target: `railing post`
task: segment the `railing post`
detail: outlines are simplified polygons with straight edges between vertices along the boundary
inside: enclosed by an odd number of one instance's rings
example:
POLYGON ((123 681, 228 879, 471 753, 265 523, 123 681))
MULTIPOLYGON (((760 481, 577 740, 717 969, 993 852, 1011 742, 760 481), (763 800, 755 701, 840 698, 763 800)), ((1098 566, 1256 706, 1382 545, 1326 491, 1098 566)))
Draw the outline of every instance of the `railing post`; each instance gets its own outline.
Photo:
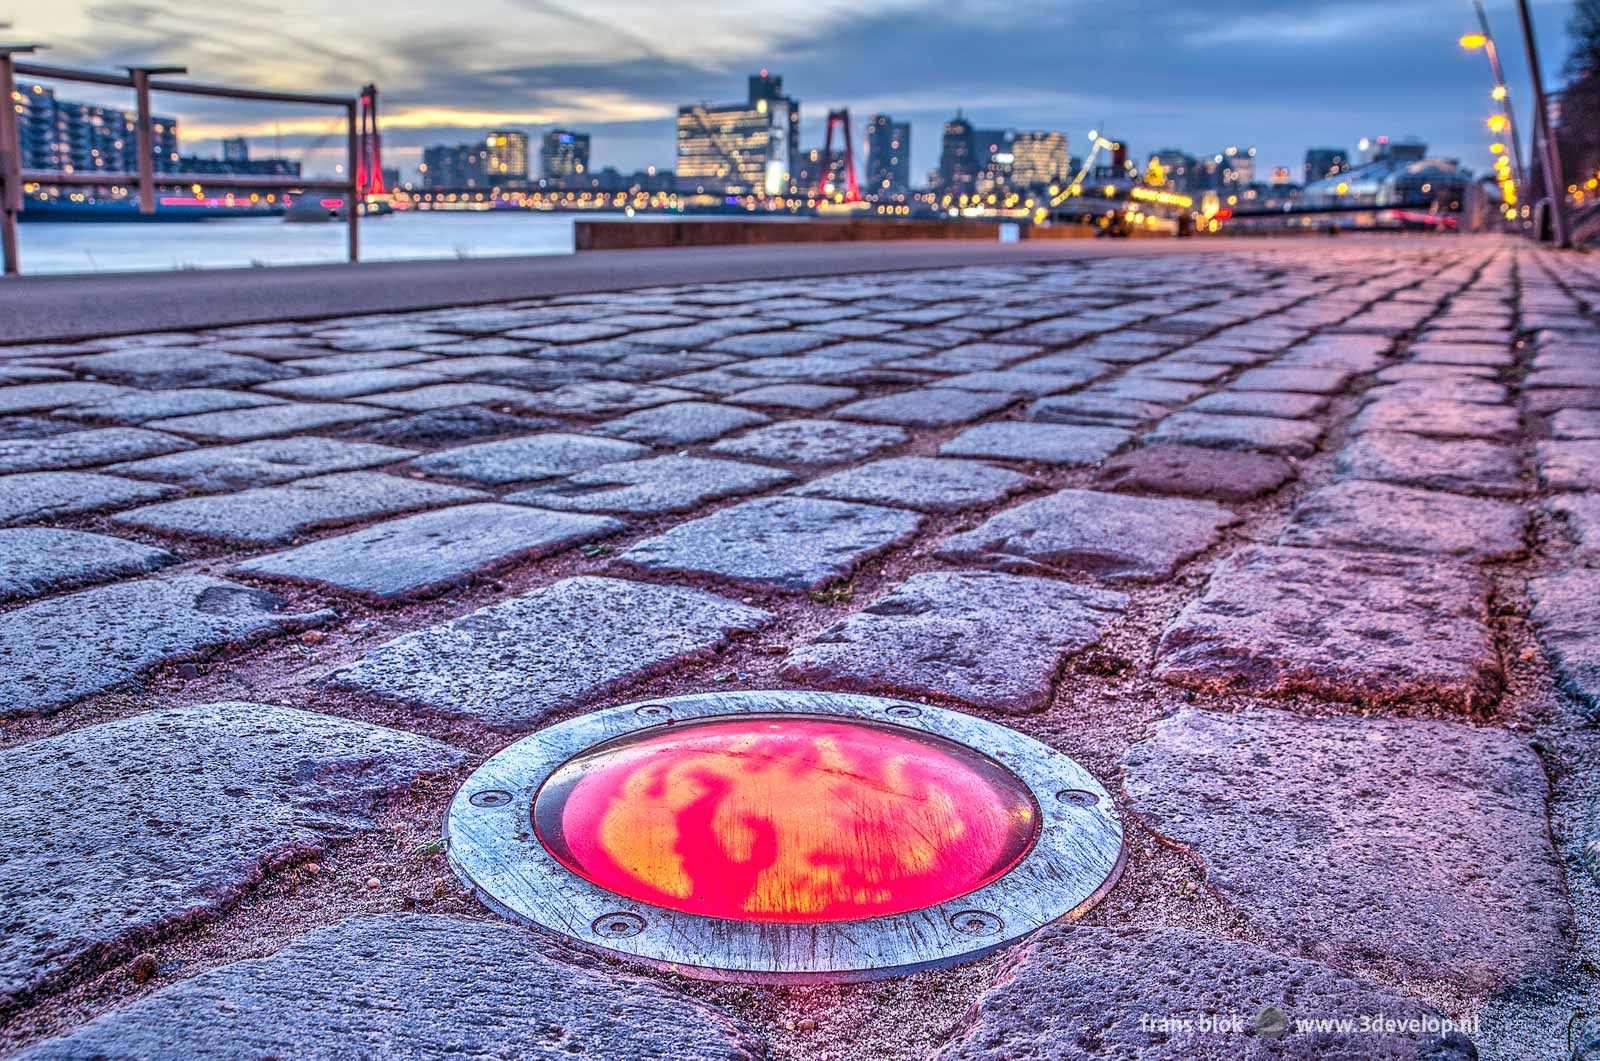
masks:
POLYGON ((139 210, 141 214, 149 215, 155 212, 154 132, 150 98, 150 79, 153 74, 186 74, 186 67, 127 67, 128 72, 133 82, 136 98, 136 132, 138 159, 139 210))
POLYGON ((1552 216, 1553 241, 1556 247, 1567 248, 1569 244, 1564 202, 1565 190, 1559 148, 1551 122, 1538 51, 1527 0, 1518 0, 1518 8, 1535 98, 1535 115, 1537 130, 1543 147, 1541 163, 1552 216))
POLYGON ((133 79, 136 98, 136 138, 139 209, 141 214, 150 215, 155 212, 154 158, 153 120, 151 115, 148 70, 132 69, 130 73, 133 79))
POLYGON ((14 54, 32 52, 35 46, 0 47, 0 111, 0 256, 3 260, 3 275, 16 275, 20 272, 18 234, 18 219, 23 203, 21 180, 20 127, 15 99, 15 85, 14 54))
POLYGON ((359 152, 358 105, 356 100, 351 100, 347 110, 348 121, 347 170, 348 183, 347 206, 348 228, 348 258, 351 263, 358 263, 360 258, 359 229, 360 199, 361 191, 359 183, 359 152))

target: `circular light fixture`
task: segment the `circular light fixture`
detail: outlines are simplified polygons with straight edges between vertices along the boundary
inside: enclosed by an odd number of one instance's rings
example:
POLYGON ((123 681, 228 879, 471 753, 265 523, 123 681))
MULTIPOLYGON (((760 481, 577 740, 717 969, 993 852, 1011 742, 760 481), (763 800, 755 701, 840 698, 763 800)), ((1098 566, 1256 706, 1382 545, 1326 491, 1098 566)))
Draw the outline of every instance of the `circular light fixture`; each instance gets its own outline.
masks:
POLYGON ((704 978, 796 982, 866 979, 952 963, 986 954, 1060 917, 1080 915, 1111 889, 1122 869, 1122 829, 1108 793, 1078 763, 1015 731, 959 712, 870 696, 780 691, 691 695, 606 709, 534 733, 490 758, 452 801, 446 824, 449 858, 457 874, 492 908, 587 946, 704 978))

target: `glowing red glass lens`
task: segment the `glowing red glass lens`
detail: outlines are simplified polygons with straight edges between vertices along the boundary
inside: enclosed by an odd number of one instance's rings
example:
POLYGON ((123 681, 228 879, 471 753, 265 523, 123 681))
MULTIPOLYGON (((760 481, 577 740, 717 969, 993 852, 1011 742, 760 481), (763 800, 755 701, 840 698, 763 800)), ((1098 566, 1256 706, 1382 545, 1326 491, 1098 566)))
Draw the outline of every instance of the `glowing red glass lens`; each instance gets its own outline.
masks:
POLYGON ((1025 784, 998 763, 960 744, 905 727, 810 715, 745 715, 652 728, 598 745, 560 767, 538 792, 533 810, 535 832, 545 848, 568 868, 594 884, 628 898, 687 913, 745 921, 808 922, 873 918, 918 909, 964 895, 1004 875, 1027 853, 1035 839, 1039 812, 1025 784))

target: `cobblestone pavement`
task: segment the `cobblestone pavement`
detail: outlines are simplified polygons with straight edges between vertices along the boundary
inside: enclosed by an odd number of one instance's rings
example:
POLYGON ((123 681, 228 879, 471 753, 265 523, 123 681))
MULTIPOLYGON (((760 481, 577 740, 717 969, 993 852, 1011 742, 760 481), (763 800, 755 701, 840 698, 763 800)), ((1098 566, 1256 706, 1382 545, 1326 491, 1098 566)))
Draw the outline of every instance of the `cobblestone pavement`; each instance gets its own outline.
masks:
POLYGON ((1464 1022, 1481 1058, 1563 1058, 1596 998, 1600 830, 1600 265, 1505 243, 1420 240, 1289 242, 1277 249, 648 289, 460 309, 0 348, 0 1050, 38 1058, 296 1057, 1119 1058, 1470 1058, 1467 1039, 1430 1030, 1439 1017, 1464 1022), (863 690, 942 703, 1008 723, 1079 759, 1114 792, 1128 828, 1128 870, 1101 906, 1006 953, 952 969, 854 986, 790 988, 706 984, 588 957, 494 917, 459 887, 438 851, 442 811, 463 776, 516 735, 597 707, 671 693, 760 687, 863 690), (1266 1006, 1290 1019, 1281 1038, 1254 1029, 1266 1006))

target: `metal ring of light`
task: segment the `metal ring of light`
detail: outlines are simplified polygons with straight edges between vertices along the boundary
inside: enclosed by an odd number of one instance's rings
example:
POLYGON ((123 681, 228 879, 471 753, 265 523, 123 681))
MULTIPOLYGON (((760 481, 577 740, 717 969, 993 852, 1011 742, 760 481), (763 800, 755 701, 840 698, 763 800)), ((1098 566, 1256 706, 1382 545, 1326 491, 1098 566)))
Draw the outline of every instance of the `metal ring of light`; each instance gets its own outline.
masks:
POLYGON ((558 934, 582 946, 704 979, 796 983, 871 979, 953 964, 990 953, 1057 919, 1078 917, 1102 898, 1119 878, 1123 862, 1123 830, 1109 793, 1076 761, 1010 728, 947 709, 872 696, 794 691, 695 694, 623 705, 571 719, 530 735, 493 756, 469 778, 451 802, 445 828, 451 867, 485 904, 512 919, 558 934), (945 902, 904 913, 856 920, 795 923, 736 920, 695 915, 628 899, 596 885, 561 864, 534 835, 532 807, 545 781, 567 761, 606 741, 674 723, 734 716, 790 714, 865 720, 934 735, 983 753, 1026 785, 1041 813, 1035 841, 1027 853, 1001 878, 945 902))

